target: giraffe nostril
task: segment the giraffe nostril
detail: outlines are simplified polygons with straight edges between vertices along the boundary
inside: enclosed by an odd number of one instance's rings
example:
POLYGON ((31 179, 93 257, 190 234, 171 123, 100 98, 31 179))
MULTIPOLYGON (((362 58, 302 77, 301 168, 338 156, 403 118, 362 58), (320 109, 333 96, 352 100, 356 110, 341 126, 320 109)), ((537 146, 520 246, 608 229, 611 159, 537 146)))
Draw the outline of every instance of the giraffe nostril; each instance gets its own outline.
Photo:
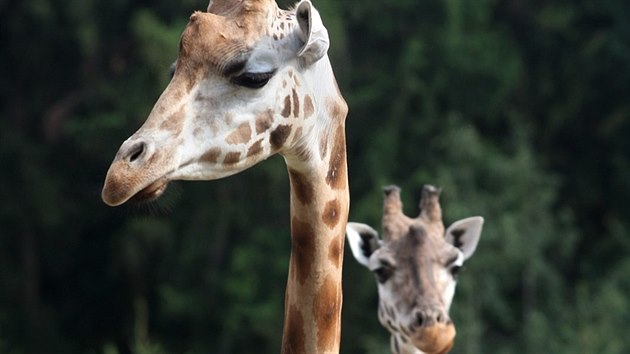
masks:
POLYGON ((418 312, 417 314, 416 312, 415 324, 420 327, 424 325, 425 321, 425 319, 424 315, 420 312, 418 312))
POLYGON ((145 153, 146 149, 146 144, 143 142, 139 142, 131 147, 128 151, 127 156, 126 154, 127 159, 129 162, 133 162, 137 160, 145 153))

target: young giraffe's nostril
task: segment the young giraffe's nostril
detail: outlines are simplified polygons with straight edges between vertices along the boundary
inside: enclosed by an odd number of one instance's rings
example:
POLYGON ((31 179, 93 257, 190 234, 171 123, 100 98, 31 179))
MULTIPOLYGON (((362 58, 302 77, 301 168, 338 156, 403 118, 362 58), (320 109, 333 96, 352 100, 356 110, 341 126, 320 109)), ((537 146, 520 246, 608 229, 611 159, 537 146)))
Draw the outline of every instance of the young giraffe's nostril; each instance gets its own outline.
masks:
POLYGON ((418 312, 417 314, 416 312, 416 325, 420 327, 425 323, 425 319, 423 314, 422 312, 418 312))

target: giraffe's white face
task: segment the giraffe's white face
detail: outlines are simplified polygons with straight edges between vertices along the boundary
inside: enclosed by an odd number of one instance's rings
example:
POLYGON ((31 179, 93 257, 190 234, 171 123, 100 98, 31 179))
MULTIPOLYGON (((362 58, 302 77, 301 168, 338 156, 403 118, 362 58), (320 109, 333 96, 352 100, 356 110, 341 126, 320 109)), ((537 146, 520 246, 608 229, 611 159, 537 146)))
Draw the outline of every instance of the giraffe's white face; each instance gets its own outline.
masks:
POLYGON ((378 318, 381 323, 392 335, 392 349, 394 353, 404 352, 401 348, 416 348, 425 353, 446 353, 452 347, 455 335, 455 326, 449 316, 449 310, 454 295, 458 272, 466 259, 472 255, 479 239, 483 219, 479 217, 460 220, 447 229, 446 234, 433 234, 432 229, 417 222, 412 224, 406 233, 397 238, 385 241, 379 239, 375 230, 365 224, 347 223, 347 237, 353 254, 357 260, 375 274, 378 286, 379 300, 378 318))
POLYGON ((320 111, 334 104, 345 104, 337 90, 330 90, 335 84, 327 57, 328 37, 317 12, 308 1, 301 2, 293 12, 279 10, 273 1, 264 0, 255 2, 244 1, 235 7, 227 7, 222 15, 198 12, 193 14, 181 38, 180 50, 172 80, 156 103, 143 126, 122 145, 108 172, 102 194, 103 200, 110 205, 119 205, 132 198, 153 199, 162 194, 169 181, 178 179, 203 180, 222 178, 239 172, 274 154, 298 151, 307 134, 312 131, 320 111))

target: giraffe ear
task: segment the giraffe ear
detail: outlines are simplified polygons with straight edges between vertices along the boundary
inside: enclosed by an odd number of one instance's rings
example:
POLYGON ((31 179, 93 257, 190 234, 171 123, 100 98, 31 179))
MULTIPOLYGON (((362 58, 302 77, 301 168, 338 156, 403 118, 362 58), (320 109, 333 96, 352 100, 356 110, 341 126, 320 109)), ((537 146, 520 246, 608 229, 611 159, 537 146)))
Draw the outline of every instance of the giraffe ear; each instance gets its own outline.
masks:
POLYGON ((309 0, 304 0, 299 3, 296 8, 296 17, 299 25, 298 36, 304 44, 297 54, 302 60, 305 65, 310 65, 322 58, 326 54, 329 47, 329 38, 327 30, 324 26, 320 16, 309 0))
POLYGON ((454 222, 446 231, 445 235, 446 241, 458 248, 463 252, 464 260, 468 259, 475 251, 480 238, 481 233, 484 220, 482 217, 477 216, 464 219, 454 222))
POLYGON ((346 234, 353 255, 358 262, 368 268, 369 259, 373 252, 381 247, 381 242, 378 238, 378 232, 371 227, 365 224, 349 222, 346 227, 346 234))

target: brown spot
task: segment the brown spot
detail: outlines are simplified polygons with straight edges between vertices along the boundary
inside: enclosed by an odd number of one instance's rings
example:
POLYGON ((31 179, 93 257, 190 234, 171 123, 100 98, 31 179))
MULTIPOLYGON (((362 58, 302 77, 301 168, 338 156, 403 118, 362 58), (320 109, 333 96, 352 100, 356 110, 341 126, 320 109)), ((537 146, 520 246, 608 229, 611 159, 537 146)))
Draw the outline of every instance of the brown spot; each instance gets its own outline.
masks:
POLYGON ((273 34, 273 38, 276 42, 278 39, 278 38, 277 34, 273 34))
POLYGON ((185 110, 183 105, 177 112, 172 114, 167 118, 160 124, 160 130, 164 130, 169 131, 176 135, 181 133, 183 126, 183 122, 185 115, 185 110))
POLYGON ((257 134, 259 134, 267 130, 271 127, 273 119, 273 114, 271 110, 267 110, 256 117, 256 130, 257 134))
POLYGON ((339 100, 327 99, 326 103, 330 117, 340 122, 344 121, 347 115, 348 109, 347 104, 343 100, 339 100))
POLYGON ((314 114, 314 107, 312 99, 310 95, 306 95, 304 98, 304 117, 307 118, 314 114))
POLYGON ((290 97, 288 96, 286 96, 284 100, 284 105, 281 114, 283 117, 287 118, 290 116, 291 112, 291 104, 290 97))
POLYGON ((328 275, 325 279, 321 287, 313 300, 313 317, 315 318, 317 329, 317 339, 318 353, 331 352, 336 344, 340 334, 341 291, 340 286, 334 279, 332 275, 328 275))
POLYGON ((283 338, 283 340, 281 352, 285 354, 290 354, 305 353, 305 331, 304 320, 299 310, 296 306, 292 305, 287 308, 287 312, 285 316, 285 324, 286 334, 283 338))
POLYGON ((310 181, 308 180, 306 176, 301 173, 291 169, 289 169, 289 175, 292 188, 292 191, 300 202, 305 205, 311 203, 314 198, 314 188, 310 181))
POLYGON ((226 138, 226 142, 229 144, 242 144, 248 142, 251 138, 251 134, 252 132, 249 123, 242 123, 239 127, 226 138))
POLYGON ((299 99, 297 93, 295 89, 292 90, 293 102, 293 115, 294 117, 298 117, 299 115, 299 105, 300 107, 299 99))
POLYGON ((210 163, 216 163, 221 153, 221 149, 216 147, 209 150, 201 156, 200 160, 203 162, 210 163))
POLYGON ((284 29, 285 25, 285 23, 283 22, 281 22, 279 27, 281 28, 279 29, 284 29))
POLYGON ((293 217, 291 225, 291 238, 292 236, 291 253, 292 268, 293 270, 298 282, 303 286, 311 272, 311 268, 315 260, 315 238, 316 236, 312 227, 309 223, 300 221, 297 217, 293 217))
POLYGON ((329 249, 329 259, 333 264, 336 268, 340 268, 343 258, 344 236, 346 235, 342 234, 330 242, 329 249))
POLYGON ((326 135, 322 135, 320 139, 320 155, 322 159, 322 161, 325 157, 327 152, 328 144, 328 140, 326 135))
POLYGON ((322 219, 325 224, 331 229, 332 229, 338 224, 340 216, 340 203, 336 198, 327 202, 322 215, 322 219))
POLYGON ((291 127, 288 125, 279 125, 270 135, 270 142, 273 148, 277 149, 281 148, 286 141, 291 131, 291 127))
POLYGON ((347 182, 346 161, 346 157, 345 134, 343 125, 339 125, 336 134, 334 144, 332 147, 331 153, 329 159, 329 169, 326 178, 326 182, 334 189, 341 189, 346 188, 347 182))
POLYGON ((258 154, 262 151, 262 143, 263 139, 260 139, 250 146, 247 153, 247 157, 249 157, 258 154))
POLYGON ((230 165, 230 164, 234 164, 240 161, 240 157, 241 153, 239 152, 230 152, 228 153, 227 153, 224 159, 223 164, 230 165))

